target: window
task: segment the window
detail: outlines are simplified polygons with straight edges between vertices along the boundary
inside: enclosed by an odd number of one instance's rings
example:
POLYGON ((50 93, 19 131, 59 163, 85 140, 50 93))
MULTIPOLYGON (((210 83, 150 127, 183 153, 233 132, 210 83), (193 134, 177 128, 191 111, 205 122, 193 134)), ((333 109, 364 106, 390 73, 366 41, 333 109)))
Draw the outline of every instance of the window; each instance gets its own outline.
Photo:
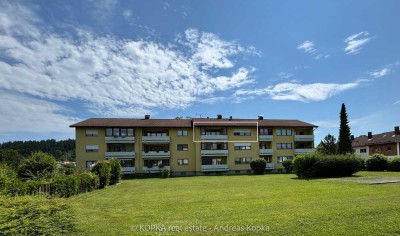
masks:
POLYGON ((269 156, 265 156, 264 159, 265 159, 267 163, 272 163, 272 155, 267 155, 269 156))
POLYGON ((251 144, 249 143, 235 143, 234 146, 234 150, 251 150, 251 144))
POLYGON ((227 150, 227 143, 201 143, 201 149, 204 150, 227 150))
POLYGON ((360 153, 366 153, 367 151, 367 149, 363 148, 365 149, 360 149, 360 153))
POLYGON ((178 144, 177 146, 177 150, 180 151, 188 151, 188 144, 178 144))
POLYGON ((127 129, 125 128, 121 128, 120 131, 120 135, 123 137, 127 136, 127 129))
POLYGON ((178 159, 178 165, 188 165, 189 162, 188 159, 178 159))
POLYGON ((177 133, 178 136, 188 136, 188 131, 186 130, 178 130, 177 133))
POLYGON ((277 136, 292 136, 292 130, 290 129, 277 129, 277 136))
POLYGON ((277 162, 280 163, 284 162, 286 160, 293 160, 293 157, 291 156, 278 156, 277 162))
POLYGON ((98 145, 86 145, 86 152, 98 152, 98 145))
POLYGON ((113 136, 120 136, 119 129, 120 128, 113 128, 113 136))
POLYGON ((376 147, 375 152, 381 152, 381 148, 377 148, 376 147))
POLYGON ((273 132, 272 128, 263 128, 259 129, 259 135, 273 135, 273 132))
POLYGON ((121 166, 124 167, 135 167, 135 164, 134 159, 119 159, 121 163, 121 166))
POLYGON ((388 146, 387 149, 387 151, 390 151, 391 150, 391 146, 388 146))
POLYGON ((107 128, 106 131, 106 136, 111 137, 109 136, 113 136, 112 133, 112 128, 107 128))
POLYGON ((127 129, 128 133, 128 136, 133 137, 134 135, 134 129, 133 128, 129 128, 127 129))
POLYGON ((86 136, 98 136, 98 130, 86 130, 86 136))
POLYGON ((234 136, 251 136, 251 131, 249 130, 234 130, 234 136))
POLYGON ((91 167, 95 164, 96 164, 97 161, 86 161, 86 168, 90 168, 91 167))
POLYGON ((235 164, 250 164, 250 163, 252 159, 251 157, 242 157, 240 158, 235 158, 235 164))
POLYGON ((292 143, 277 143, 277 149, 292 149, 292 143))

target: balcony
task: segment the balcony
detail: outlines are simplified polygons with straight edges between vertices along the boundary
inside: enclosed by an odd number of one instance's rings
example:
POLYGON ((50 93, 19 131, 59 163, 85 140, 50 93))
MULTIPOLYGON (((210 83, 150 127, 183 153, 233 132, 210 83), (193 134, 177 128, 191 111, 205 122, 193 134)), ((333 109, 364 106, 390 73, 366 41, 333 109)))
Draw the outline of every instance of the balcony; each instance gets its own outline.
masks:
POLYGON ((122 172, 125 174, 134 174, 135 172, 135 167, 122 167, 122 172))
POLYGON ((129 136, 113 136, 111 137, 105 137, 105 143, 134 143, 135 141, 135 137, 129 136))
POLYGON ((105 154, 105 158, 135 158, 135 152, 131 151, 126 151, 128 152, 106 152, 105 154))
POLYGON ((228 140, 228 136, 226 135, 201 135, 200 138, 203 142, 203 140, 210 141, 226 141, 228 140))
POLYGON ((201 156, 228 156, 228 150, 201 150, 201 156))
POLYGON ((259 149, 259 155, 273 155, 273 149, 259 149))
POLYGON ((266 167, 265 169, 269 170, 274 169, 274 163, 268 163, 267 162, 266 167))
POLYGON ((295 155, 304 154, 308 153, 316 151, 314 150, 316 149, 308 148, 309 149, 305 148, 303 149, 294 149, 294 151, 295 155))
POLYGON ((294 137, 294 141, 314 141, 314 135, 295 135, 294 137))
POLYGON ((169 143, 170 141, 170 137, 168 136, 142 136, 142 143, 169 143))
POLYGON ((146 152, 142 152, 142 157, 143 159, 150 158, 170 158, 170 151, 148 151, 146 152))
POLYGON ((267 142, 272 141, 273 141, 273 135, 259 135, 259 141, 269 141, 267 142))
POLYGON ((170 166, 159 167, 157 166, 154 166, 150 167, 143 167, 143 173, 160 173, 163 169, 167 169, 170 170, 170 166))
POLYGON ((222 164, 218 165, 202 165, 201 167, 201 171, 203 172, 220 171, 227 171, 229 170, 229 166, 226 164, 222 164))

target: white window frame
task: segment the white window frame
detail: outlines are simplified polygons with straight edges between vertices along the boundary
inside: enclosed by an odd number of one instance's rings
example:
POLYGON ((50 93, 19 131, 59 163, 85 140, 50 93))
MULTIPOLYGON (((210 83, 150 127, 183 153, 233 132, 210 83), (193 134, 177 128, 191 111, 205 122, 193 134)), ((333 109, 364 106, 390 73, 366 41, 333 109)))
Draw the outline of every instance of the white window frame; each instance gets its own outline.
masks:
POLYGON ((94 137, 98 136, 98 130, 92 129, 86 129, 86 133, 85 131, 86 136, 90 136, 94 137))

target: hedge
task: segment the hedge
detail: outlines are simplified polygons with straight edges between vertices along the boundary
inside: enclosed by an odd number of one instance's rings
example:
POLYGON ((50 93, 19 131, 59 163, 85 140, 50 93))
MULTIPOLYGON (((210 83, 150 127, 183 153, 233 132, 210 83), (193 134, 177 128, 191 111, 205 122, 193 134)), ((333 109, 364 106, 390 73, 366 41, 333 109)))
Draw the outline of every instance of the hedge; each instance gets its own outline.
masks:
POLYGON ((374 154, 366 159, 366 167, 368 171, 382 171, 387 170, 388 166, 388 160, 384 155, 380 154, 374 154))
POLYGON ((400 171, 400 157, 396 157, 398 158, 394 158, 389 161, 388 166, 388 170, 391 171, 400 171))
POLYGON ((328 177, 339 177, 350 176, 360 170, 361 163, 361 159, 353 155, 323 155, 316 153, 308 153, 310 154, 300 155, 295 158, 293 162, 293 167, 295 172, 298 177, 303 178, 328 177))
POLYGON ((266 164, 267 164, 266 160, 261 158, 254 160, 250 162, 250 166, 253 171, 254 174, 257 175, 261 175, 265 173, 266 164))
POLYGON ((282 164, 285 169, 286 173, 291 173, 293 170, 293 160, 286 160, 282 162, 282 164))
POLYGON ((106 187, 109 183, 111 175, 111 169, 109 163, 108 163, 104 161, 99 161, 92 167, 91 172, 95 174, 99 177, 99 188, 102 189, 106 187))
POLYGON ((75 219, 71 208, 65 200, 56 198, 50 199, 40 196, 24 196, 14 197, 0 196, 0 235, 69 235, 76 232, 75 219))
POLYGON ((116 183, 120 182, 122 175, 122 168, 120 160, 116 159, 113 159, 109 160, 109 162, 111 175, 110 176, 110 180, 109 184, 112 185, 116 184, 116 183))

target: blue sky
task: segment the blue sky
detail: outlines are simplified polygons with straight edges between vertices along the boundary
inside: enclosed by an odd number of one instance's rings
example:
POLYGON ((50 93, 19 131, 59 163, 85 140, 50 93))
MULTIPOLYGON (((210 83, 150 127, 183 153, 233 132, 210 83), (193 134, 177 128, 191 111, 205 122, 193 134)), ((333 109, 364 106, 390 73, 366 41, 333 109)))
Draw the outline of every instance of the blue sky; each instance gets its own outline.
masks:
POLYGON ((400 124, 400 103, 399 82, 400 58, 399 1, 157 1, 120 1, 114 0, 60 1, 0 1, 0 141, 56 138, 54 139, 74 138, 74 130, 68 127, 72 123, 91 117, 143 117, 146 113, 155 118, 214 116, 221 114, 238 118, 255 118, 260 114, 272 119, 298 119, 321 126, 316 131, 316 144, 329 132, 337 137, 341 103, 346 103, 352 134, 357 136, 371 131, 375 133, 387 131, 400 124))

